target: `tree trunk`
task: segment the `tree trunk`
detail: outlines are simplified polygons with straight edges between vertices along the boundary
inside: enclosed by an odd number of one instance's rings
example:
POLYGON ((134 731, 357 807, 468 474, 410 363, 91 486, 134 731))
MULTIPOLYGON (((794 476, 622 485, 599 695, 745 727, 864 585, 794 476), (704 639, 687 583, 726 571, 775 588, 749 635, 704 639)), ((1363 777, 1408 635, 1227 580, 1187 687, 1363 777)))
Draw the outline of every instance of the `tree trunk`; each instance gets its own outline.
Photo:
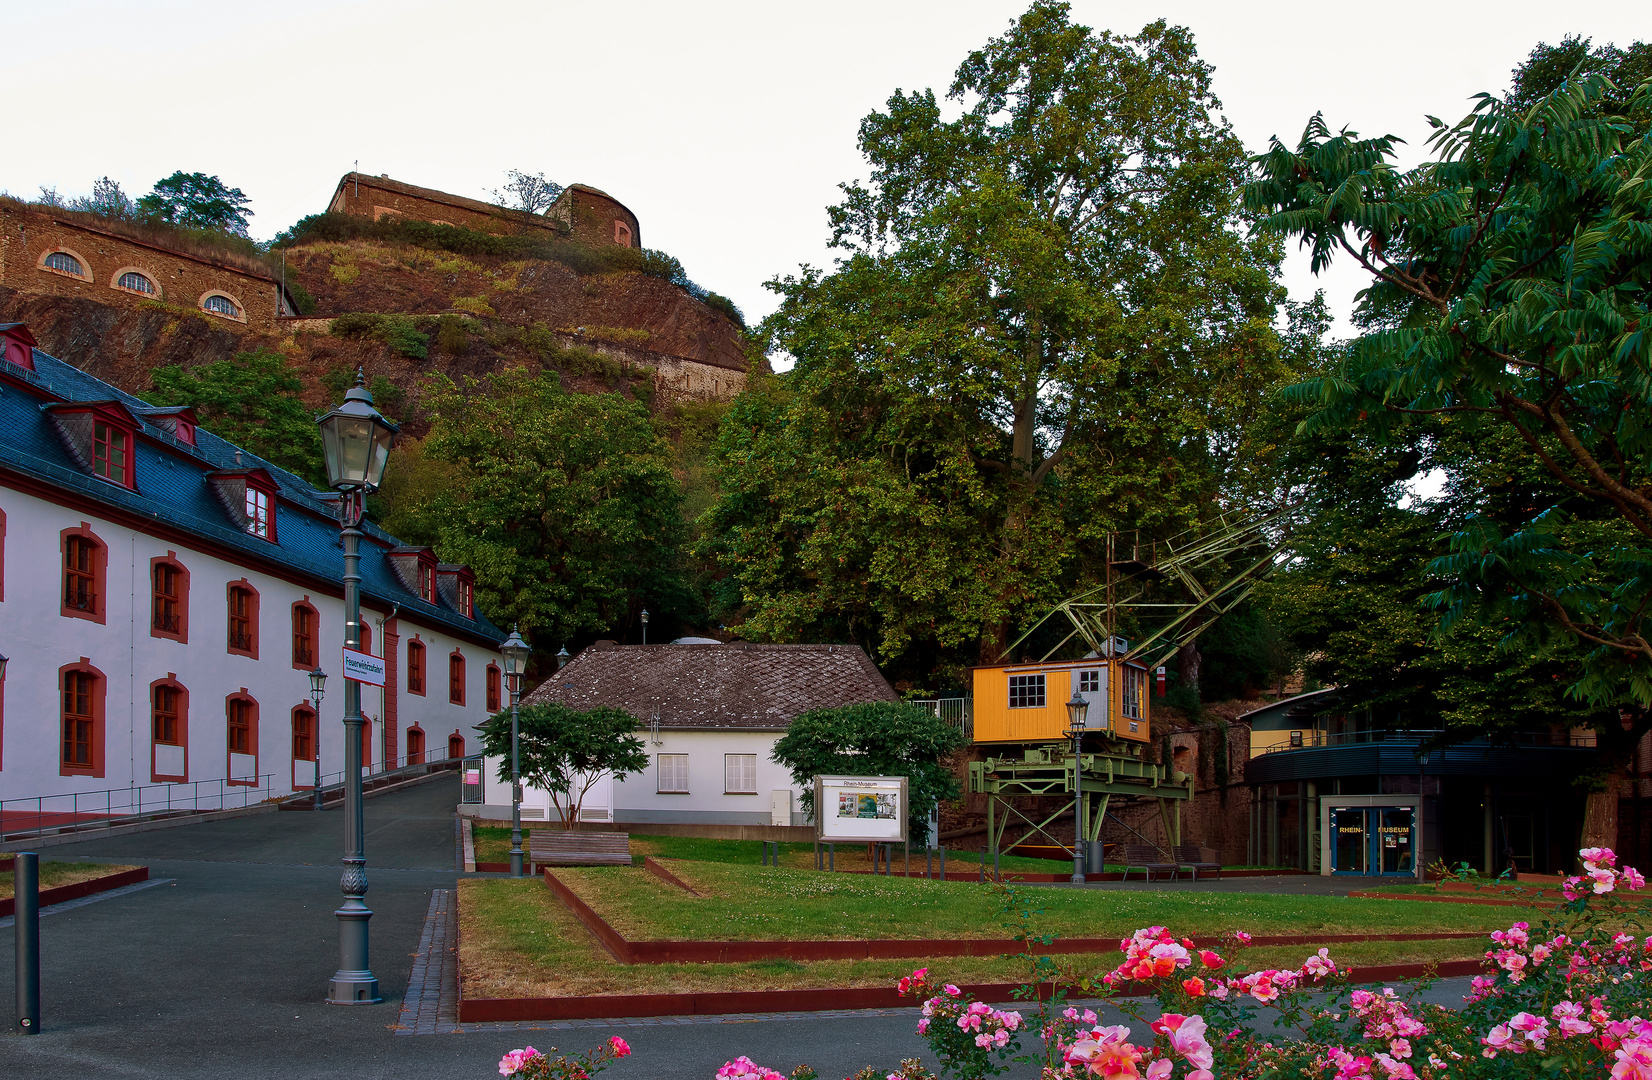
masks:
POLYGON ((1195 695, 1199 695, 1199 686, 1201 655, 1195 641, 1189 641, 1178 649, 1177 657, 1178 673, 1182 684, 1191 687, 1195 695))
POLYGON ((1618 841, 1618 821, 1620 780, 1628 780, 1627 770, 1620 770, 1614 773, 1606 791, 1593 791, 1587 794, 1580 847, 1599 847, 1616 848, 1618 841))

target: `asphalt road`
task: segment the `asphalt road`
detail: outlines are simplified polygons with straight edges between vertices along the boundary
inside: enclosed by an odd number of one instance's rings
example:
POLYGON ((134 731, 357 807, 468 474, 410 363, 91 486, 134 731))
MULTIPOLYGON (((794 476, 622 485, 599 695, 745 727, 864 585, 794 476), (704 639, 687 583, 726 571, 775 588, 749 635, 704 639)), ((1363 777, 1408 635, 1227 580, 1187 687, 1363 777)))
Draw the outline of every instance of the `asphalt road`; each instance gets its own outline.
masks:
MULTIPOLYGON (((152 877, 172 882, 53 914, 41 920, 43 1016, 41 1035, 0 1037, 0 1076, 10 1080, 113 1078, 308 1078, 485 1080, 504 1051, 527 1044, 577 1051, 620 1033, 635 1051, 604 1074, 616 1078, 710 1078, 720 1064, 742 1053, 783 1072, 807 1061, 826 1078, 848 1075, 870 1063, 887 1069, 927 1048, 913 1031, 917 1011, 769 1020, 698 1019, 690 1023, 629 1022, 568 1030, 486 1031, 414 1036, 394 1030, 433 888, 453 888, 453 811, 459 787, 456 776, 370 800, 365 804, 372 918, 372 962, 386 1002, 370 1007, 329 1007, 321 1000, 338 960, 336 920, 342 814, 278 813, 46 848, 47 858, 83 858, 149 865, 152 877)), ((11 1028, 13 945, 11 930, 0 931, 0 1005, 11 1028)), ((1440 1000, 1460 999, 1461 986, 1441 985, 1440 1000)))

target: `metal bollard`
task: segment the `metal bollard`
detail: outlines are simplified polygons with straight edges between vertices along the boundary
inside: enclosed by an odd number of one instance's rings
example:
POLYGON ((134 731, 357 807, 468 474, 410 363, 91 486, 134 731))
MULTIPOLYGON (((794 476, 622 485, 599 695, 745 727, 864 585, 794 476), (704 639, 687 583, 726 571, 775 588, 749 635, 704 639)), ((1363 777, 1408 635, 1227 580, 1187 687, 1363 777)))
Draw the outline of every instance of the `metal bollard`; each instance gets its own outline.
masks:
POLYGON ((993 874, 995 879, 1001 880, 1001 873, 999 867, 999 853, 998 849, 994 848, 993 853, 993 874))
POLYGON ((944 846, 939 849, 939 863, 940 879, 944 882, 946 879, 946 850, 944 846))
POLYGON ((835 858, 835 843, 828 843, 827 847, 828 867, 828 871, 835 871, 835 866, 834 860, 835 858))
POLYGON ((14 915, 16 971, 16 999, 17 1034, 38 1035, 40 1027, 39 885, 38 854, 30 852, 17 853, 14 862, 14 915))
POLYGON ((925 855, 926 859, 925 863, 926 879, 933 878, 932 866, 933 860, 933 849, 926 847, 925 855))
POLYGON ((980 854, 980 861, 979 880, 984 883, 986 879, 986 860, 988 848, 984 845, 980 854))

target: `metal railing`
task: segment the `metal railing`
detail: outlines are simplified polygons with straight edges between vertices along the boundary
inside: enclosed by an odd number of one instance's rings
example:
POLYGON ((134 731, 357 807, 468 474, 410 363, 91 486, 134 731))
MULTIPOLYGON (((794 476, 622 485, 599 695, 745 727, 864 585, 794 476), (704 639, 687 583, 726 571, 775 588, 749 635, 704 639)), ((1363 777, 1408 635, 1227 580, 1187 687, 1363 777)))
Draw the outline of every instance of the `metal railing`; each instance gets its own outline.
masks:
MULTIPOLYGON (((432 772, 453 770, 458 767, 461 759, 437 757, 427 751, 416 754, 404 754, 392 759, 384 759, 362 769, 364 787, 368 790, 432 772)), ((301 761, 293 779, 300 784, 290 796, 283 793, 284 801, 313 800, 313 773, 305 769, 310 761, 301 761)), ((325 799, 330 791, 335 794, 341 793, 346 773, 342 770, 321 774, 321 785, 325 799)))
MULTIPOLYGON (((1285 742, 1259 748, 1260 753, 1267 754, 1307 749, 1370 744, 1393 744, 1416 745, 1435 739, 1445 733, 1439 729, 1423 729, 1327 733, 1304 729, 1299 740, 1292 732, 1285 742)), ((1525 732, 1501 737, 1493 744, 1478 740, 1469 744, 1452 744, 1456 746, 1470 745, 1494 748, 1501 745, 1593 748, 1596 744, 1594 733, 1582 734, 1543 732, 1525 732)))
POLYGON ((277 794, 272 781, 275 773, 265 773, 242 782, 223 779, 188 782, 135 785, 131 787, 0 800, 0 839, 11 839, 43 834, 83 831, 153 818, 241 808, 266 801, 277 794))
POLYGON ((967 697, 914 700, 909 703, 928 710, 943 721, 959 728, 967 740, 973 738, 973 698, 967 697))

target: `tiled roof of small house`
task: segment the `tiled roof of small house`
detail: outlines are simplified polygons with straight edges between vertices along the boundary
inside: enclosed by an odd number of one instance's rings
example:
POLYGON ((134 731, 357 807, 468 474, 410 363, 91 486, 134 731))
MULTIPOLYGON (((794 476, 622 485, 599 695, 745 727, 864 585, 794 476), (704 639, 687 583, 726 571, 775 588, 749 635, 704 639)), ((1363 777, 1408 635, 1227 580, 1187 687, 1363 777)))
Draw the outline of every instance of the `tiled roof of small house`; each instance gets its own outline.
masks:
POLYGON ((582 709, 603 705, 621 707, 646 724, 657 711, 662 729, 784 730, 796 716, 811 709, 877 701, 899 701, 897 694, 858 645, 783 645, 742 643, 720 645, 597 646, 584 650, 525 699, 525 703, 555 702, 582 709))

